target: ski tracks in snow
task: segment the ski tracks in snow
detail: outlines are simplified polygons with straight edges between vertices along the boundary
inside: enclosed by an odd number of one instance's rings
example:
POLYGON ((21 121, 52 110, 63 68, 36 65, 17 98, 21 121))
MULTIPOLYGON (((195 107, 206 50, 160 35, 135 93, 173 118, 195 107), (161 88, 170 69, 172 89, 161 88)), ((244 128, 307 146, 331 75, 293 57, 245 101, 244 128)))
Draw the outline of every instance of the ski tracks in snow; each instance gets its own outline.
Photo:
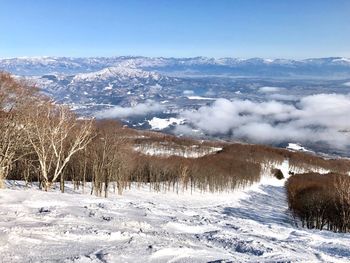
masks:
POLYGON ((68 193, 62 194, 55 191, 47 193, 33 189, 26 190, 14 188, 0 191, 0 250, 2 262, 100 262, 104 263, 115 262, 348 262, 350 258, 350 235, 314 230, 307 230, 296 227, 292 217, 288 213, 283 184, 269 181, 242 191, 221 194, 181 193, 177 194, 172 192, 162 193, 150 192, 147 187, 130 189, 121 196, 112 196, 107 199, 75 193, 68 185, 68 193))

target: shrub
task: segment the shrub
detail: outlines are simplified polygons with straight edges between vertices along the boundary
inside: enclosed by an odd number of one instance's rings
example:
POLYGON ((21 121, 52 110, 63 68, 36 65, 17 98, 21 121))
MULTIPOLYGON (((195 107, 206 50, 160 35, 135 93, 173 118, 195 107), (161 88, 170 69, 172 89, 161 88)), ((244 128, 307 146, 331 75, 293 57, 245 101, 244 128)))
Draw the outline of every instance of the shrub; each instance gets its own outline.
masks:
POLYGON ((279 169, 272 169, 272 173, 274 177, 275 177, 279 180, 285 179, 284 178, 284 176, 281 170, 279 169))

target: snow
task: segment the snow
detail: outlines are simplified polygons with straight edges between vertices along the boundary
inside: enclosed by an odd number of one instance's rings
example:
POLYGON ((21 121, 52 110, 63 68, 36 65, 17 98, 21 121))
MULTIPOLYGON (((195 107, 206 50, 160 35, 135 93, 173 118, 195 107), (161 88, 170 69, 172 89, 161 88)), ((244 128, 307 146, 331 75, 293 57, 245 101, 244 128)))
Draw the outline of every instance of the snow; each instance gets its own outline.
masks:
POLYGON ((273 63, 274 61, 274 59, 271 59, 267 58, 262 60, 266 63, 273 63))
POLYGON ((333 62, 337 62, 350 63, 350 58, 340 57, 342 58, 333 59, 333 62))
POLYGON ((198 158, 221 151, 223 149, 220 147, 198 147, 198 145, 193 145, 190 147, 175 147, 172 145, 164 144, 166 145, 148 144, 144 144, 142 145, 138 145, 134 146, 134 150, 143 154, 153 156, 163 156, 167 157, 172 156, 180 156, 186 158, 198 158))
POLYGON ((310 152, 310 151, 306 149, 306 148, 301 145, 297 143, 288 143, 288 147, 287 145, 286 149, 295 151, 299 151, 310 152))
POLYGON ((99 71, 88 73, 80 73, 74 76, 73 81, 74 82, 88 81, 93 82, 91 81, 105 80, 119 78, 123 79, 130 78, 137 78, 158 80, 162 77, 160 75, 154 72, 150 72, 139 69, 125 67, 118 65, 114 67, 109 67, 101 70, 99 71))
POLYGON ((73 191, 71 185, 67 185, 67 193, 62 194, 55 190, 48 192, 40 191, 35 188, 23 189, 23 182, 8 182, 9 189, 0 190, 0 251, 3 262, 45 262, 49 261, 72 262, 231 262, 350 262, 350 234, 338 234, 325 231, 309 230, 296 227, 288 212, 282 181, 265 176, 261 182, 253 185, 244 190, 224 193, 206 193, 182 191, 178 194, 174 192, 151 192, 147 186, 139 188, 133 187, 121 196, 112 194, 106 199, 88 195, 73 191))
POLYGON ((174 117, 164 119, 156 117, 154 117, 150 120, 148 120, 148 122, 151 127, 151 129, 156 130, 162 130, 174 124, 178 124, 178 125, 183 123, 184 121, 184 119, 178 118, 172 118, 174 117))
POLYGON ((108 90, 112 90, 113 88, 114 87, 110 84, 103 89, 103 90, 107 91, 108 90))
MULTIPOLYGON (((275 168, 276 169, 280 169, 286 179, 290 176, 289 172, 296 174, 306 173, 313 172, 321 174, 326 174, 331 172, 331 171, 318 166, 314 166, 310 165, 308 167, 291 165, 290 166, 288 158, 281 163, 279 163, 269 162, 262 165, 263 175, 263 180, 262 178, 263 181, 265 177, 270 177, 268 176, 271 172, 271 169, 275 168)), ((278 182, 284 182, 282 181, 276 181, 278 182)), ((282 184, 281 186, 283 186, 283 183, 282 184)))
POLYGON ((214 98, 204 97, 200 96, 188 96, 186 97, 190 100, 217 100, 214 98))

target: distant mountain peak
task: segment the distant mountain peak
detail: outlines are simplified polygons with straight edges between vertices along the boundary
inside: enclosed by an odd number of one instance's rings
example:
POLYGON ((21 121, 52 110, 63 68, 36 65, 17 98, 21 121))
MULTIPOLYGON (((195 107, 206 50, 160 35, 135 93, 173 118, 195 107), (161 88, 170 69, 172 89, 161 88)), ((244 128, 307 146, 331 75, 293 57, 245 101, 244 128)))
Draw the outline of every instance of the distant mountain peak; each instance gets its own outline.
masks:
POLYGON ((105 80, 119 78, 129 78, 150 79, 157 80, 161 79, 161 75, 157 73, 148 71, 143 71, 145 70, 130 67, 126 67, 119 65, 117 66, 104 68, 104 69, 95 72, 85 73, 81 73, 74 76, 73 81, 73 82, 84 81, 91 81, 105 80))

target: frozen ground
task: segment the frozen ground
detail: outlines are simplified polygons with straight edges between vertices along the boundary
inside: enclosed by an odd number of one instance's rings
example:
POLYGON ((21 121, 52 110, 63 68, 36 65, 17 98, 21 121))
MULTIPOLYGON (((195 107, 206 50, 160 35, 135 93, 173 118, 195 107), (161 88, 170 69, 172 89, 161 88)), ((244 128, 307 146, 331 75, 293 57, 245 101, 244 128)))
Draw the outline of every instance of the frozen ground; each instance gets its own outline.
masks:
POLYGON ((350 234, 338 234, 297 228, 288 214, 282 182, 272 179, 265 179, 260 183, 252 186, 248 189, 232 193, 215 194, 187 193, 160 193, 150 192, 147 187, 128 190, 121 196, 113 195, 107 199, 76 193, 68 186, 67 193, 61 194, 56 190, 46 193, 35 188, 24 190, 21 182, 8 182, 9 189, 0 190, 0 262, 183 262, 350 262, 350 234))

